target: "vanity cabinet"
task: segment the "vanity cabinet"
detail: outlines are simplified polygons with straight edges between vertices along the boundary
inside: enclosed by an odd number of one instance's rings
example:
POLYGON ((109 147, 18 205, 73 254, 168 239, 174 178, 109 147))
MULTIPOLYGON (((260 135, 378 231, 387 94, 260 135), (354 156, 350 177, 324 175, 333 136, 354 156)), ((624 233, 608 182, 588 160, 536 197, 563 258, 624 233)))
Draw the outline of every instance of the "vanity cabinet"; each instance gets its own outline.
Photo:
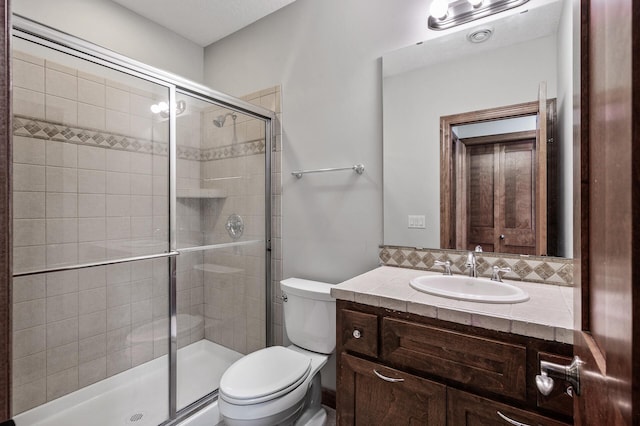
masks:
POLYGON ((564 425, 572 423, 572 398, 564 392, 567 385, 557 380, 553 393, 547 397, 542 396, 534 386, 540 359, 561 363, 571 363, 572 345, 459 324, 376 307, 337 300, 337 417, 339 425, 528 425, 564 425))

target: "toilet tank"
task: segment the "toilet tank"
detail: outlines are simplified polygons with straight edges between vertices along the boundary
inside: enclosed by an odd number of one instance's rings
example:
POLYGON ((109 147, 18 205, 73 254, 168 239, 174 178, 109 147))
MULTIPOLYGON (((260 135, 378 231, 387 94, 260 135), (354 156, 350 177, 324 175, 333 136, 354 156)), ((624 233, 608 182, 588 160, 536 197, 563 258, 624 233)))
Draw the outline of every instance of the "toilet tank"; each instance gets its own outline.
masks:
POLYGON ((283 309, 286 331, 290 341, 295 345, 308 350, 325 354, 331 354, 335 347, 336 325, 335 300, 330 296, 330 290, 333 285, 327 283, 296 278, 289 278, 281 281, 281 288, 283 295, 283 309))

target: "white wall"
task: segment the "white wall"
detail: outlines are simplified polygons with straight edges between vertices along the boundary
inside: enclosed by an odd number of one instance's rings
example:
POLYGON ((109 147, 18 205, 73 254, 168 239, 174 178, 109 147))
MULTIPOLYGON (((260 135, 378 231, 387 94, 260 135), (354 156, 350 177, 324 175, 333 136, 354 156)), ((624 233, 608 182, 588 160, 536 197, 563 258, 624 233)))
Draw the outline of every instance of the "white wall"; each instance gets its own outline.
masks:
POLYGON ((414 0, 404 2, 400 8, 395 0, 379 0, 373 5, 367 0, 300 0, 205 49, 205 81, 207 85, 231 94, 239 95, 282 83, 283 108, 283 202, 283 277, 295 276, 337 283, 373 268, 377 265, 377 247, 382 241, 382 140, 381 55, 387 51, 421 40, 426 30, 427 4, 414 0), (366 166, 362 176, 347 172, 307 175, 299 180, 290 175, 291 170, 329 167, 348 166, 360 162, 366 166))
POLYGON ((81 38, 147 64, 179 75, 197 82, 203 82, 203 48, 163 27, 148 20, 109 0, 13 0, 11 10, 15 13, 81 38))
POLYGON ((385 244, 433 248, 440 246, 439 197, 440 184, 439 155, 440 142, 439 120, 441 116, 537 100, 539 82, 547 81, 547 97, 556 97, 556 36, 549 36, 457 60, 451 61, 384 78, 384 218, 385 244), (407 229, 407 217, 409 215, 426 215, 426 229, 407 229))

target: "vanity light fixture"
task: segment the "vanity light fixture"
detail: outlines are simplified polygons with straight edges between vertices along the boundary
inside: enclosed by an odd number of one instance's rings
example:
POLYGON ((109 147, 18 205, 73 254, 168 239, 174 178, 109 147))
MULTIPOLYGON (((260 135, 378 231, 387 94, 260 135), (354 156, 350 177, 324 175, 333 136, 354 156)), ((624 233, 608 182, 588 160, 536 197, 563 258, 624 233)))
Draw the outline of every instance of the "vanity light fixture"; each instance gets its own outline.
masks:
POLYGON ((456 0, 450 3, 446 0, 434 0, 430 8, 431 15, 428 19, 428 27, 433 30, 444 30, 479 19, 501 12, 520 6, 528 2, 530 0, 456 0))
MULTIPOLYGON (((151 105, 150 109, 152 113, 156 114, 160 114, 161 117, 165 118, 169 118, 169 103, 162 101, 155 104, 151 105)), ((184 100, 179 100, 175 105, 175 109, 176 115, 182 114, 186 109, 186 104, 184 100)))

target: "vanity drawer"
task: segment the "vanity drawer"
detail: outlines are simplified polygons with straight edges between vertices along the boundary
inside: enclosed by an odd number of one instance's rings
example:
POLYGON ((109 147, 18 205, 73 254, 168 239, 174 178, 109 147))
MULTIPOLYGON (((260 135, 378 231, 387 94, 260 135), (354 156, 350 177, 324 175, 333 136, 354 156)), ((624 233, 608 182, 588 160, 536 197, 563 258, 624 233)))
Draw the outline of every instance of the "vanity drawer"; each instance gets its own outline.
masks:
POLYGON ((372 357, 378 357, 378 315, 369 314, 350 310, 341 310, 342 317, 341 342, 345 351, 349 351, 372 357))
POLYGON ((473 387, 479 390, 484 390, 522 400, 526 400, 526 347, 462 333, 442 328, 410 322, 385 316, 382 320, 381 345, 381 358, 398 366, 425 373, 473 387))

